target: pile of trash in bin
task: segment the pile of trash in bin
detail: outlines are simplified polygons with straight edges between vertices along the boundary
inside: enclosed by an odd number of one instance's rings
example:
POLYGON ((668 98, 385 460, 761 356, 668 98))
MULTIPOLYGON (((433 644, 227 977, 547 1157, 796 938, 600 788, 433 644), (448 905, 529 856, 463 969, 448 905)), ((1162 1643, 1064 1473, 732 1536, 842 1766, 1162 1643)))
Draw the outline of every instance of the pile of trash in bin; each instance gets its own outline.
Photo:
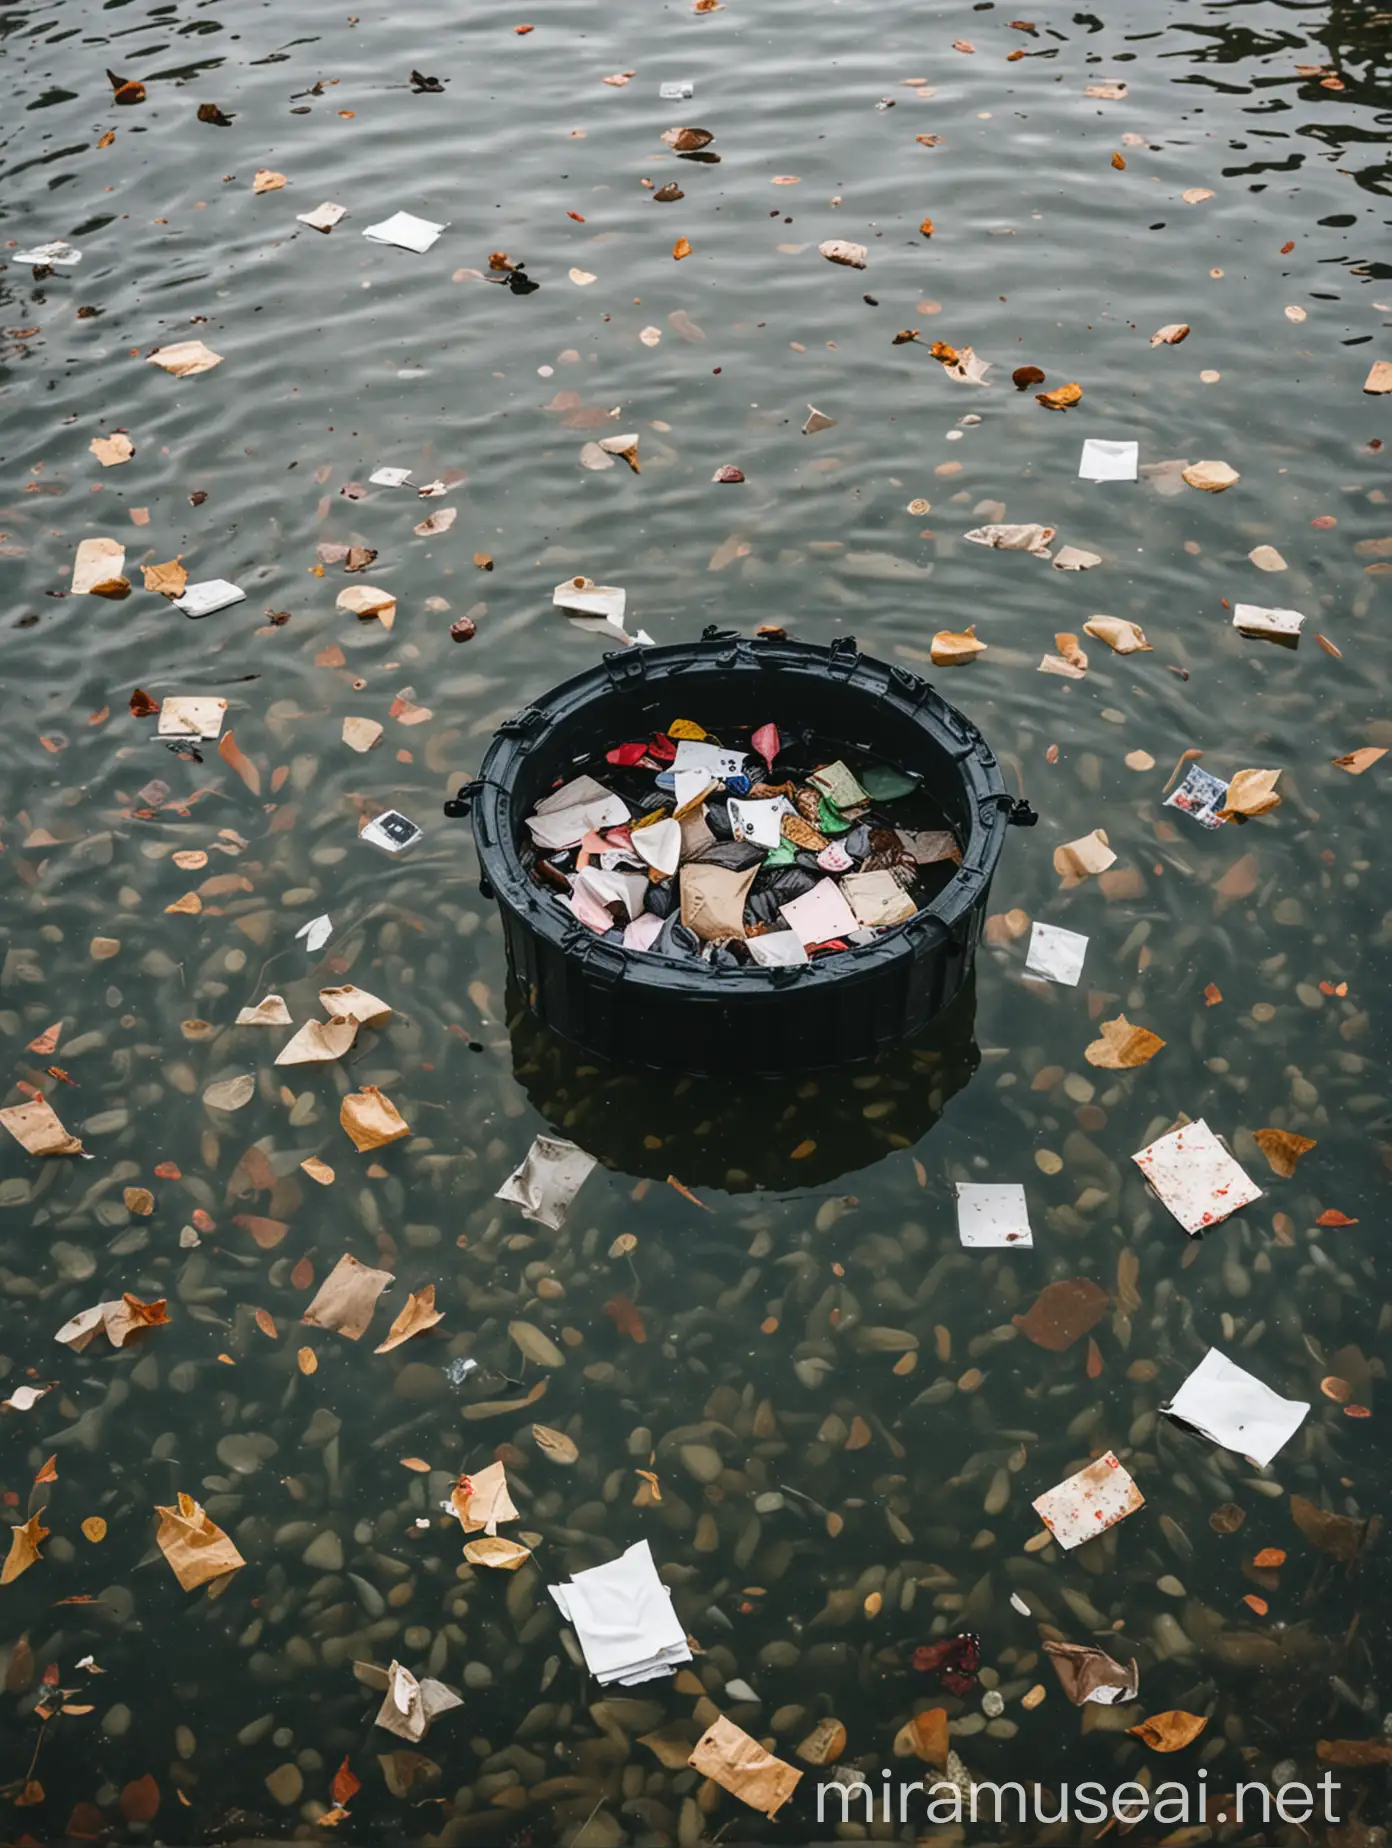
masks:
POLYGON ((603 937, 618 932, 626 949, 703 959, 716 968, 789 965, 848 950, 909 919, 948 881, 961 857, 957 839, 919 777, 882 762, 826 755, 811 734, 800 734, 787 750, 774 723, 715 738, 694 721, 679 719, 645 740, 622 742, 545 797, 526 820, 529 871, 578 921, 603 937))

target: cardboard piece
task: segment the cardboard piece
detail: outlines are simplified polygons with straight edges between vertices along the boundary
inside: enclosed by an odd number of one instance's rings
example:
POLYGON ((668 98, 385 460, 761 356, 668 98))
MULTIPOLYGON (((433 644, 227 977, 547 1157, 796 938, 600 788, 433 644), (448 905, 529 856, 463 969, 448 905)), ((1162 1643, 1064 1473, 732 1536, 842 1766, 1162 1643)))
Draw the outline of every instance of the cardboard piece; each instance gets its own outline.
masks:
POLYGON ((689 1765, 747 1804, 772 1819, 793 1794, 805 1773, 770 1754, 756 1740, 721 1714, 701 1737, 687 1761, 689 1765))
POLYGON ((160 737, 173 736, 212 740, 219 736, 228 705, 226 698, 207 696, 166 696, 161 704, 157 732, 160 737))

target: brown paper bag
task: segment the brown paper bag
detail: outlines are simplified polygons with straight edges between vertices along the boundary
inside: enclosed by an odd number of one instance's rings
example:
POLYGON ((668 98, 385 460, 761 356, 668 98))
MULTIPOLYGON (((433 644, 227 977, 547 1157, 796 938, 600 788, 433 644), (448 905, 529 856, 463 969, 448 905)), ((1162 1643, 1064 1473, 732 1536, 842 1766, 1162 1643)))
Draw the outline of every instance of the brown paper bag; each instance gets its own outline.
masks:
POLYGON ((227 1534, 213 1522, 202 1506, 180 1490, 176 1507, 155 1506, 161 1521, 155 1538, 184 1590, 191 1590, 247 1563, 227 1534))
POLYGON ((704 863, 688 863, 680 869, 681 921, 704 941, 721 941, 746 936, 743 918, 745 900, 759 869, 757 864, 740 872, 704 863))
POLYGON ((349 1093, 342 1100, 339 1122, 360 1152, 369 1151, 411 1135, 410 1128, 390 1100, 376 1086, 366 1085, 362 1091, 349 1093))
POLYGON ((757 1741, 723 1715, 710 1726, 690 1754, 689 1765, 750 1806, 772 1818, 794 1792, 804 1773, 769 1754, 757 1741))
POLYGON ((335 1330, 354 1340, 360 1339, 371 1321, 378 1296, 394 1280, 390 1272, 366 1266, 347 1253, 339 1261, 322 1285, 302 1318, 305 1323, 335 1330))

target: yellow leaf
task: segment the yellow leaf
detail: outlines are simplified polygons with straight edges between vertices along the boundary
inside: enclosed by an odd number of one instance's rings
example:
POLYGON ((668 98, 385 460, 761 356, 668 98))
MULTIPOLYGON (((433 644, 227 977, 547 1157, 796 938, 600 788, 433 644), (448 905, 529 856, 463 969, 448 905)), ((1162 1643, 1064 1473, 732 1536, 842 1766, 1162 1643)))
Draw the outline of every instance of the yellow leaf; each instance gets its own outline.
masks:
POLYGON ((1352 775, 1361 775, 1387 753, 1385 748, 1367 746, 1359 748, 1341 757, 1331 760, 1334 765, 1352 775))
POLYGON ((105 1519, 99 1516, 94 1516, 85 1518, 81 1524, 83 1535, 91 1544, 100 1544, 106 1536, 107 1526, 105 1519))
POLYGON ((1127 164, 1123 156, 1118 152, 1114 152, 1111 158, 1111 164, 1114 169, 1121 170, 1125 170, 1127 164))
POLYGON ((0 1585, 9 1584, 40 1559, 39 1545, 48 1536, 49 1530, 41 1526, 41 1516, 45 1510, 41 1508, 23 1525, 12 1527, 9 1552, 0 1571, 0 1585))
POLYGON ((438 1324, 443 1318, 442 1313, 435 1309, 435 1287, 433 1283, 409 1295, 406 1304, 393 1321, 387 1337, 374 1351, 378 1353, 389 1352, 412 1337, 438 1324))
POLYGON ((974 624, 962 632, 940 631, 933 636, 930 648, 931 659, 934 665, 944 666, 967 664, 988 647, 975 636, 974 624))
POLYGON ((1239 816, 1249 818, 1266 814, 1280 804, 1281 798, 1275 788, 1282 771, 1274 770, 1242 769, 1235 773, 1229 783, 1227 794, 1221 814, 1224 819, 1239 816))
POLYGON ((318 1367, 317 1355, 312 1348, 306 1346, 300 1348, 297 1353, 297 1364, 300 1372, 306 1376, 314 1373, 318 1367))
POLYGON ((1036 401, 1044 407, 1052 410, 1063 411, 1080 401, 1083 394, 1083 388, 1075 382, 1070 382, 1053 390, 1036 394, 1036 401))

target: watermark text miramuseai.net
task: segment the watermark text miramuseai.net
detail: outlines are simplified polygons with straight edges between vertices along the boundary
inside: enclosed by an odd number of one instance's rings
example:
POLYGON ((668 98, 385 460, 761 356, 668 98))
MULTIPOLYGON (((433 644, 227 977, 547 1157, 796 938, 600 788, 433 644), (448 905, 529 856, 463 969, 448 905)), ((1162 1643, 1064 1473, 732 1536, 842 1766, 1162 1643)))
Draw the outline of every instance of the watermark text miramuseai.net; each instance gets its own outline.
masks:
POLYGON ((1204 1823, 1336 1823, 1341 1819, 1336 1804, 1340 1786, 1328 1771, 1313 1785, 1292 1781, 1275 1787, 1264 1783, 1243 1783, 1221 1797, 1206 1788, 1207 1772, 1199 1770, 1194 1783, 1163 1782, 1150 1789, 1136 1781, 1110 1787, 1096 1781, 1048 1787, 1035 1783, 981 1781, 964 1788, 956 1782, 895 1781, 888 1769, 873 1783, 857 1776, 820 1783, 815 1793, 818 1823, 925 1823, 937 1825, 1033 1823, 1132 1824, 1148 1820, 1170 1826, 1204 1823))

